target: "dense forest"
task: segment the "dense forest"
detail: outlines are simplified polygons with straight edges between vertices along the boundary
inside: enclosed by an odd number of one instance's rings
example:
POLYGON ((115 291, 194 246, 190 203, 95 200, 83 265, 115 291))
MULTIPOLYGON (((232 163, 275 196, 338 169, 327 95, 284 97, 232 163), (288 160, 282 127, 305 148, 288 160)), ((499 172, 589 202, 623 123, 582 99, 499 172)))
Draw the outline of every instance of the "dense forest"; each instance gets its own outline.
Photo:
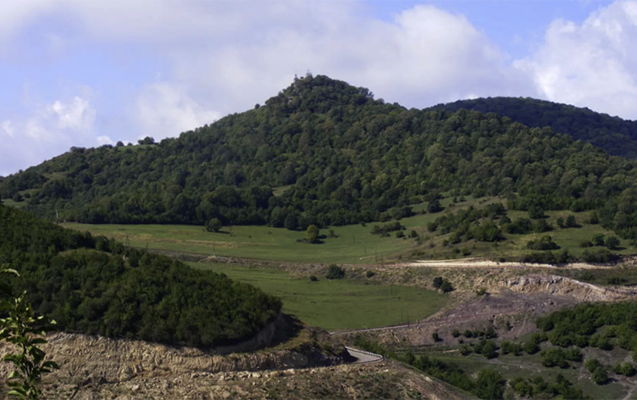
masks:
POLYGON ((149 138, 135 146, 104 146, 93 149, 73 148, 70 152, 5 179, 0 185, 0 197, 24 203, 36 215, 52 219, 58 211, 62 220, 95 223, 181 223, 202 225, 216 217, 224 224, 265 224, 301 230, 312 224, 322 227, 380 220, 412 204, 439 199, 441 193, 504 196, 510 209, 573 210, 598 210, 600 223, 624 238, 637 239, 637 172, 634 161, 610 156, 601 149, 546 128, 531 128, 495 114, 463 110, 457 112, 409 109, 374 99, 370 91, 322 76, 306 76, 252 110, 227 116, 219 121, 156 144, 149 138))
POLYGON ((430 110, 455 112, 461 109, 478 111, 484 113, 494 113, 530 127, 550 127, 556 132, 567 134, 578 140, 590 143, 607 151, 609 154, 629 158, 637 158, 637 121, 631 121, 595 112, 585 108, 579 108, 574 106, 529 98, 518 98, 497 97, 493 98, 482 98, 470 100, 462 100, 451 103, 434 106, 430 110))
POLYGON ((277 316, 281 308, 280 299, 265 294, 253 286, 231 280, 224 275, 193 269, 182 263, 163 256, 129 248, 118 242, 62 228, 52 223, 36 219, 29 213, 0 205, 0 263, 9 265, 20 273, 20 278, 12 278, 11 286, 18 292, 24 290, 37 313, 53 318, 64 331, 146 340, 170 344, 183 344, 206 347, 235 343, 251 337, 277 316))

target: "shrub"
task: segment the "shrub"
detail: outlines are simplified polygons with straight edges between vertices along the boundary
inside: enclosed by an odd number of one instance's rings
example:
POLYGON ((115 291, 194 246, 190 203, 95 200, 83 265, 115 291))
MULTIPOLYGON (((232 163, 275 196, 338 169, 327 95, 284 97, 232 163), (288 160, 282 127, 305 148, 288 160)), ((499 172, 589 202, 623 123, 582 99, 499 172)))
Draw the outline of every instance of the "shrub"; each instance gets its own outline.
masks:
POLYGON ((443 282, 443 278, 441 277, 435 277, 433 280, 433 284, 434 288, 440 288, 443 282))
POLYGON ((454 289, 452 285, 448 280, 444 279, 440 288, 444 293, 447 293, 453 291, 454 289))
POLYGON ((545 235, 540 238, 539 240, 535 241, 531 241, 527 242, 527 248, 533 250, 552 250, 559 249, 559 246, 553 241, 551 236, 545 235))
POLYGON ((602 366, 600 362, 596 359, 592 358, 588 358, 584 364, 584 365, 587 370, 592 373, 598 368, 602 366))
POLYGON ((442 341, 442 340, 439 335, 438 332, 434 332, 432 335, 432 338, 434 342, 437 342, 442 341))
POLYGON ((618 249, 621 243, 621 242, 617 237, 613 236, 609 236, 606 240, 605 244, 608 249, 613 250, 618 249))
POLYGON ((460 334, 459 330, 455 329, 452 331, 452 335, 455 339, 456 338, 460 336, 460 334))
POLYGON ((559 348, 549 348, 551 349, 546 349, 541 352, 541 361, 543 366, 548 367, 553 367, 557 366, 564 369, 569 367, 569 363, 566 361, 565 354, 563 350, 559 348))
POLYGON ((207 222, 205 227, 208 232, 219 232, 223 225, 221 221, 217 218, 213 218, 207 222))
POLYGON ((343 279, 345 276, 345 272, 342 268, 335 264, 331 264, 330 266, 329 264, 327 275, 326 273, 326 278, 329 279, 333 280, 338 279, 343 279))
POLYGON ((309 279, 310 279, 311 282, 317 282, 318 280, 318 279, 315 275, 311 275, 309 279))
POLYGON ((605 368, 601 366, 600 365, 592 374, 592 378, 594 382, 598 385, 603 385, 607 383, 608 381, 608 374, 605 368))
POLYGON ((373 277, 374 275, 375 277, 375 272, 371 270, 368 270, 366 273, 366 277, 369 278, 373 277))
POLYGON ((573 215, 569 215, 566 219, 565 223, 565 227, 569 228, 574 227, 578 227, 577 221, 573 215))

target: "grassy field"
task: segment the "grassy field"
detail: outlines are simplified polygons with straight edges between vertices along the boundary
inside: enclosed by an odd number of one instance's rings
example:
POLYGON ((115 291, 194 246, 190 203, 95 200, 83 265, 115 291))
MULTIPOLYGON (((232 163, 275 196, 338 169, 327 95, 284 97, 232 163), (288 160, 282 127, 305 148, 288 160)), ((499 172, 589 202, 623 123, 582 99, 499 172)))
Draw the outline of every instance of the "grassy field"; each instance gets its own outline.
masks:
MULTIPOLYGON (((370 234, 373 223, 366 225, 353 225, 331 228, 336 237, 325 237, 322 244, 310 244, 298 241, 305 238, 305 232, 262 226, 242 226, 224 227, 220 233, 211 233, 198 226, 176 225, 94 225, 71 223, 63 224, 67 227, 112 237, 135 247, 210 255, 269 260, 314 263, 376 264, 414 258, 437 259, 459 258, 468 256, 475 257, 517 259, 531 252, 526 247, 527 242, 548 234, 563 249, 567 249, 572 255, 579 256, 587 249, 580 247, 581 242, 591 239, 595 234, 615 235, 598 225, 583 224, 588 217, 587 213, 576 214, 566 211, 546 212, 548 222, 556 228, 546 233, 521 235, 505 234, 507 240, 495 244, 471 240, 453 245, 444 244, 451 234, 443 235, 428 232, 425 226, 443 214, 420 214, 400 220, 408 231, 415 230, 422 238, 420 245, 413 239, 380 236, 370 234), (556 219, 574 214, 581 227, 563 229, 557 228, 556 219)), ((616 252, 622 254, 636 254, 637 250, 626 241, 622 241, 622 248, 616 252)), ((509 210, 508 215, 513 220, 520 217, 527 217, 527 213, 509 210)), ((475 202, 469 201, 450 209, 455 211, 475 202)), ((321 234, 328 235, 328 230, 324 229, 321 234)))
POLYGON ((365 281, 345 279, 341 280, 329 280, 319 277, 319 282, 312 282, 307 278, 296 278, 283 271, 239 266, 202 263, 190 263, 195 268, 206 269, 225 274, 234 279, 251 284, 262 289, 267 293, 279 296, 283 301, 283 311, 295 315, 308 324, 331 330, 350 329, 393 325, 421 319, 437 311, 446 303, 448 296, 431 291, 411 287, 380 285, 365 281))
MULTIPOLYGON (((72 223, 65 223, 65 227, 114 238, 135 247, 210 255, 270 260, 315 263, 348 263, 377 264, 409 255, 419 247, 414 239, 390 237, 381 237, 370 233, 372 226, 380 223, 371 223, 366 226, 360 225, 351 225, 339 227, 331 227, 336 237, 325 237, 320 244, 310 244, 297 241, 306 237, 305 232, 262 226, 242 226, 224 227, 220 233, 207 232, 203 227, 183 225, 120 225, 112 224, 96 225, 72 223)), ((415 230, 422 235, 426 235, 426 225, 443 214, 417 214, 400 221, 409 230, 415 230)), ((458 210, 478 202, 470 198, 465 202, 453 208, 458 210)), ((450 198, 440 202, 447 206, 452 203, 450 198)), ((320 234, 328 236, 329 230, 323 229, 320 234)), ((417 211, 424 205, 419 205, 413 208, 417 211)))

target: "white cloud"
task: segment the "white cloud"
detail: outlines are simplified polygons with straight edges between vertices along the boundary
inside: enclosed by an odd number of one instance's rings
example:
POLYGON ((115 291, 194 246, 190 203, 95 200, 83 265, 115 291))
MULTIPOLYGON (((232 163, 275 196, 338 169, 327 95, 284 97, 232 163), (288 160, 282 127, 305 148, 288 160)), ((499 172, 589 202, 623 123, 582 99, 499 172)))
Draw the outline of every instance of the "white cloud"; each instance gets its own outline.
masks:
POLYGON ((145 88, 137 100, 137 114, 141 129, 139 138, 150 136, 156 139, 178 136, 182 132, 219 120, 220 114, 204 108, 187 94, 185 89, 166 83, 155 83, 145 88))
POLYGON ((102 136, 98 136, 97 138, 97 142, 101 145, 108 145, 106 144, 112 145, 113 143, 113 142, 109 136, 104 135, 102 136))
POLYGON ((67 151, 72 146, 93 146, 97 143, 101 143, 108 137, 102 136, 96 139, 94 124, 96 112, 88 100, 78 96, 75 96, 67 100, 57 100, 45 105, 31 105, 31 114, 22 119, 5 120, 0 126, 8 136, 0 147, 0 174, 7 174, 20 168, 24 168, 67 151))
POLYGON ((517 62, 516 66, 533 77, 540 93, 549 100, 573 104, 611 114, 633 119, 637 118, 637 54, 634 49, 637 38, 637 2, 616 2, 593 13, 581 24, 563 20, 555 20, 546 31, 544 42, 535 53, 528 58, 517 62))
POLYGON ((6 134, 10 136, 10 137, 14 137, 14 129, 12 125, 11 121, 7 120, 5 121, 3 121, 1 125, 6 134))

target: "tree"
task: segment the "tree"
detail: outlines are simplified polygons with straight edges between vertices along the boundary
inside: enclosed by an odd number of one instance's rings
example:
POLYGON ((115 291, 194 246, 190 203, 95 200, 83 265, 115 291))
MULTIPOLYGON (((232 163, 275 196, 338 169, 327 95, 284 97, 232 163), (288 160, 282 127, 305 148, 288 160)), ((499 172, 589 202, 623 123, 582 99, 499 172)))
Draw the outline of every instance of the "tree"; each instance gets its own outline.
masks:
POLYGON ((295 213, 289 213, 285 219, 284 221, 284 225, 286 229, 294 231, 298 228, 298 219, 295 213))
POLYGON ((433 280, 433 287, 437 289, 441 287, 443 282, 443 278, 441 277, 435 277, 433 280))
POLYGON ((558 217, 556 221, 557 224, 560 229, 561 227, 561 229, 565 227, 565 223, 564 218, 560 217, 558 217))
POLYGON ((544 211, 541 206, 534 205, 530 207, 529 206, 528 215, 529 213, 529 218, 534 219, 539 219, 544 218, 544 211))
POLYGON ((597 234, 593 236, 592 240, 592 244, 595 246, 604 246, 605 239, 604 241, 605 236, 602 234, 597 234))
MULTIPOLYGON (((8 376, 9 396, 17 399, 30 400, 36 400, 40 398, 41 392, 39 385, 43 375, 60 367, 52 360, 45 360, 46 354, 38 346, 47 342, 42 337, 47 331, 51 331, 55 321, 49 321, 43 316, 36 317, 30 303, 25 300, 26 292, 22 292, 18 297, 14 297, 7 284, 0 286, 0 311, 4 313, 5 317, 0 319, 0 341, 5 341, 16 346, 18 351, 4 356, 3 361, 12 363, 16 369, 8 376)), ((17 276, 18 272, 3 267, 0 271, 0 275, 13 274, 17 276)))
POLYGON ((311 243, 316 243, 318 239, 320 231, 318 227, 315 225, 311 225, 307 227, 306 233, 307 241, 311 243))
POLYGON ((427 212, 430 213, 436 213, 441 211, 444 209, 440 203, 438 199, 433 199, 435 200, 430 201, 427 206, 427 212))
POLYGON ((569 228, 578 226, 575 216, 571 215, 567 216, 565 226, 565 227, 569 228))
POLYGON ((453 291, 453 287, 451 283, 448 280, 444 279, 440 287, 440 289, 445 293, 449 293, 447 292, 453 291))
POLYGON ((155 143, 154 138, 148 136, 143 139, 141 139, 137 142, 141 145, 151 145, 155 143))
POLYGON ((608 374, 606 370, 603 366, 598 366, 592 374, 592 378, 594 382, 598 385, 603 385, 607 383, 608 379, 608 374))
POLYGON ((206 225, 206 230, 209 232, 219 232, 220 230, 223 226, 222 221, 217 218, 213 218, 207 222, 206 225))
POLYGON ((621 242, 617 237, 613 236, 609 236, 606 240, 606 242, 605 244, 608 249, 613 250, 617 249, 620 246, 621 242))

